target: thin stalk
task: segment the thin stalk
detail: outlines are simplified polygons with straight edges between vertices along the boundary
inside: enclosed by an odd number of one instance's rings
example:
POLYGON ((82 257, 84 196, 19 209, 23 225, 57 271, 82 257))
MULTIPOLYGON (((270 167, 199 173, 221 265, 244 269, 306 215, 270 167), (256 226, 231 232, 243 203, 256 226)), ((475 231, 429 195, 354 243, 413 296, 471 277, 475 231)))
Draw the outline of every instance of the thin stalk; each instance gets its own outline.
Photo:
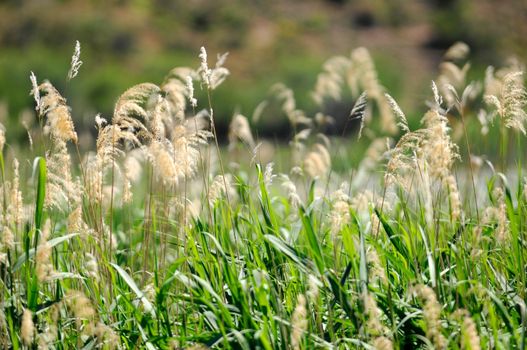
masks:
POLYGON ((475 207, 476 211, 476 216, 477 222, 480 222, 479 210, 475 180, 473 167, 472 160, 472 154, 468 137, 467 129, 465 124, 463 108, 461 106, 459 107, 464 136, 465 140, 469 159, 469 166, 472 185, 473 190, 475 207))
POLYGON ((225 177, 225 172, 219 146, 217 134, 215 126, 215 122, 213 114, 212 104, 211 97, 211 89, 207 87, 207 95, 209 107, 209 111, 211 120, 211 127, 213 132, 215 145, 218 157, 220 168, 221 173, 222 173, 225 190, 225 192, 226 198, 230 208, 231 203, 227 184, 225 177))
POLYGON ((150 234, 151 216, 153 201, 153 171, 152 167, 149 167, 149 187, 148 198, 147 202, 145 206, 144 233, 144 243, 145 247, 143 253, 142 281, 143 286, 146 279, 146 274, 148 262, 148 257, 150 242, 150 234))

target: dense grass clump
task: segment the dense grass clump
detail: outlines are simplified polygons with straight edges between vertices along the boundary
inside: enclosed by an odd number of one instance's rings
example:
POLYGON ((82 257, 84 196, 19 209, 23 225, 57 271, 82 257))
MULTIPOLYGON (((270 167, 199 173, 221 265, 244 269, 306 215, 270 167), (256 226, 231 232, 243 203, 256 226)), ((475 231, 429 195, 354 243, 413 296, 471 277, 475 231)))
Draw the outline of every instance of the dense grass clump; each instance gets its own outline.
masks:
MULTIPOLYGON (((443 349, 524 348, 526 327, 527 185, 523 176, 522 144, 527 120, 525 84, 517 63, 497 70, 489 67, 484 81, 466 84, 468 46, 458 43, 446 53, 436 85, 433 81, 427 111, 417 129, 381 84, 367 49, 355 49, 349 57, 334 57, 326 63, 313 90, 313 100, 321 112, 311 117, 295 104, 294 91, 277 84, 253 113, 253 124, 270 113, 284 115, 295 130, 287 150, 276 150, 271 142, 254 137, 249 120, 237 112, 229 129, 229 146, 226 150, 217 139, 213 111, 214 91, 228 75, 223 54, 211 69, 205 49, 201 48, 199 69, 174 68, 161 84, 145 83, 132 87, 118 98, 112 118, 94 117, 98 134, 93 152, 81 154, 70 108, 61 93, 48 81, 41 81, 31 72, 32 94, 35 99, 39 125, 28 129, 31 147, 18 153, 5 145, 5 130, 1 128, 0 346, 7 348, 182 348, 273 349, 350 348, 381 349, 430 348, 443 349), (344 140, 325 134, 334 120, 326 107, 348 96, 357 102, 350 106, 349 123, 358 122, 358 139, 344 140), (484 158, 472 152, 486 142, 500 144, 497 158, 484 158), (355 144, 369 143, 356 167, 348 159, 357 159, 355 144), (195 99, 194 88, 205 90, 206 102, 195 99), (487 142, 469 138, 477 133, 487 142)), ((78 42, 67 79, 75 78, 81 65, 78 42)))

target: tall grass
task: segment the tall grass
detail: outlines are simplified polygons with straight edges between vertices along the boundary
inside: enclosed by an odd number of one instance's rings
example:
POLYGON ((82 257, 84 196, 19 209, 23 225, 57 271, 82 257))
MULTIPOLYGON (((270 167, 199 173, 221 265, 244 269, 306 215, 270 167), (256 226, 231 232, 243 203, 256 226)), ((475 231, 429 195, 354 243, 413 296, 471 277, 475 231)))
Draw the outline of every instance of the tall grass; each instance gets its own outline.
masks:
MULTIPOLYGON (((526 326, 526 241, 527 185, 523 177, 521 141, 525 129, 525 89, 517 65, 488 71, 484 82, 465 83, 467 47, 459 44, 445 55, 437 85, 433 82, 427 111, 419 129, 411 129, 403 111, 383 88, 367 50, 362 48, 327 62, 312 93, 321 113, 309 117, 296 104, 293 91, 277 84, 255 112, 253 121, 275 112, 288 118, 294 131, 289 147, 290 161, 272 163, 276 152, 268 141, 253 137, 248 118, 236 113, 231 125, 228 151, 222 149, 214 125, 214 91, 228 75, 224 55, 209 69, 206 50, 202 48, 200 69, 175 68, 161 84, 145 83, 132 87, 119 97, 111 121, 96 115, 97 140, 93 153, 81 154, 71 112, 64 97, 49 83, 31 75, 39 126, 33 131, 33 147, 20 155, 5 147, 5 130, 0 128, 1 205, 0 290, 0 346, 7 348, 106 348, 273 349, 350 348, 381 349, 428 348, 444 349, 525 348, 526 326), (371 143, 358 167, 334 172, 332 163, 348 157, 324 131, 334 121, 324 107, 347 94, 358 102, 350 107, 350 119, 361 119, 360 141, 371 143), (500 134, 499 173, 490 163, 477 163, 471 150, 480 140, 470 140, 468 129, 481 128, 491 142, 500 134), (207 101, 195 100, 194 87, 205 89, 207 101), (517 150, 510 149, 509 137, 517 138, 517 150)), ((73 84, 80 67, 80 46, 77 42, 67 83, 73 84)))

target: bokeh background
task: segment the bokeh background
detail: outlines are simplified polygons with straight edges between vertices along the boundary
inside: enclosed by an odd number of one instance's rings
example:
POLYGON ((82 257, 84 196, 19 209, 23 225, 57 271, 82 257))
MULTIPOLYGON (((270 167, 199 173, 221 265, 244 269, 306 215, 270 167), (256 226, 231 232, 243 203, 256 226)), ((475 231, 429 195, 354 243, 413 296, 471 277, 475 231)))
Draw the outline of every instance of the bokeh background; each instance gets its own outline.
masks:
MULTIPOLYGON (((2 0, 0 5, 0 122, 7 126, 11 142, 25 135, 22 123, 31 123, 33 102, 30 93, 29 73, 33 70, 39 79, 49 79, 67 98, 78 130, 93 130, 95 113, 110 117, 116 100, 125 89, 137 83, 148 81, 159 83, 170 69, 177 66, 197 67, 199 48, 204 45, 213 59, 217 53, 230 52, 226 67, 232 72, 227 82, 214 92, 213 100, 219 133, 224 132, 233 113, 237 111, 249 116, 274 83, 282 82, 294 90, 298 106, 310 113, 315 107, 309 94, 324 61, 335 55, 348 55, 352 49, 363 46, 369 49, 375 61, 382 82, 410 116, 417 116, 426 107, 411 101, 424 101, 429 92, 429 83, 437 74, 437 66, 445 49, 458 40, 466 42, 471 48, 472 74, 481 74, 488 64, 500 65, 510 55, 525 61, 527 51, 527 1, 521 0, 255 0, 151 0, 2 0), (81 41, 83 65, 77 78, 68 83, 66 79, 75 40, 81 41)), ((277 138, 288 136, 287 120, 280 116, 263 120, 258 133, 277 138)))

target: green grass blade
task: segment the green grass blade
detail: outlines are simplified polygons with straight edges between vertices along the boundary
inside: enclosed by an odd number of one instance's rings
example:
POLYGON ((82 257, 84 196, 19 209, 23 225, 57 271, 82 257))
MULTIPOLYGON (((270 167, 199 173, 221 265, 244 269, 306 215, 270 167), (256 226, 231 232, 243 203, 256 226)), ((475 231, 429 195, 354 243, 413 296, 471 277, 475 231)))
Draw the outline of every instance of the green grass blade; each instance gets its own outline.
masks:
POLYGON ((44 213, 44 206, 46 186, 47 176, 47 172, 46 163, 45 159, 41 157, 36 157, 33 163, 33 173, 38 170, 37 185, 36 205, 35 210, 35 226, 36 230, 41 230, 42 224, 44 213))
POLYGON ((307 213, 303 207, 299 209, 304 231, 307 237, 311 252, 314 258, 318 270, 321 275, 325 272, 325 265, 324 260, 319 242, 313 226, 312 220, 312 216, 308 213, 307 213))
POLYGON ((404 244, 401 238, 397 235, 393 229, 387 221, 383 214, 381 214, 377 208, 375 208, 375 212, 381 223, 384 229, 387 234, 390 241, 396 249, 403 257, 407 257, 408 259, 409 255, 407 249, 404 244))
POLYGON ((135 282, 129 274, 123 269, 120 266, 113 263, 109 264, 116 269, 119 274, 130 288, 137 296, 141 301, 144 305, 145 309, 148 313, 154 313, 154 308, 153 306, 144 295, 144 294, 138 287, 135 282))
MULTIPOLYGON (((24 254, 20 256, 16 262, 13 267, 13 272, 17 272, 20 268, 26 261, 34 256, 36 252, 35 248, 33 248, 29 250, 27 254, 24 254)), ((48 241, 48 244, 50 248, 52 248, 74 237, 79 235, 79 233, 72 233, 64 236, 58 237, 57 237, 48 241)))

